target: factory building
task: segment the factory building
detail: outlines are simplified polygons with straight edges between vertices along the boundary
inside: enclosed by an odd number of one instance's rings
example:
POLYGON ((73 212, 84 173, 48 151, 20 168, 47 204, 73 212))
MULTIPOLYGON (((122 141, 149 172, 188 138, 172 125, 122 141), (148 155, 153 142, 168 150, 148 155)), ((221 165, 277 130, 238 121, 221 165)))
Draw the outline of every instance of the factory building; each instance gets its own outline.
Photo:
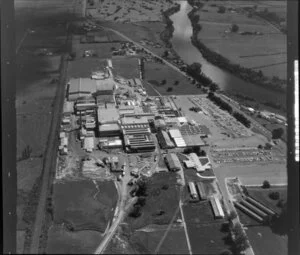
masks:
POLYGON ((122 119, 121 127, 124 139, 124 144, 128 152, 140 152, 151 151, 155 150, 155 144, 152 137, 150 132, 150 128, 148 120, 146 117, 136 118, 130 117, 126 117, 122 119))
POLYGON ((152 138, 150 133, 146 133, 142 132, 140 134, 136 133, 137 134, 128 134, 124 136, 124 142, 126 149, 127 152, 145 152, 154 151, 155 149, 155 144, 152 138))
POLYGON ((108 78, 108 79, 101 80, 97 80, 96 82, 97 88, 97 95, 112 95, 115 89, 115 83, 113 79, 112 78, 108 78))
POLYGON ((218 199, 215 195, 210 198, 210 201, 214 215, 216 219, 224 218, 224 212, 219 199, 218 199))
POLYGON ((165 130, 167 126, 166 121, 163 119, 158 119, 154 120, 154 125, 156 130, 165 130))
POLYGON ((65 101, 63 107, 63 115, 66 116, 70 116, 73 112, 74 114, 74 102, 70 101, 65 101))
POLYGON ((108 137, 107 134, 104 138, 100 138, 99 140, 99 144, 100 148, 109 149, 114 149, 121 148, 123 147, 123 143, 119 136, 113 137, 108 137))
POLYGON ((77 99, 75 105, 75 114, 78 115, 84 115, 88 113, 94 113, 96 109, 96 106, 95 99, 91 97, 87 98, 77 99))
POLYGON ((203 182, 197 182, 197 187, 200 199, 203 200, 207 200, 207 196, 203 182))
POLYGON ((115 123, 110 123, 112 124, 105 124, 99 125, 98 131, 99 137, 114 137, 118 136, 119 137, 121 133, 121 130, 119 124, 115 123))
POLYGON ((189 182, 188 185, 191 197, 194 199, 197 199, 198 197, 196 189, 194 182, 189 182))
POLYGON ((211 165, 209 160, 208 157, 197 157, 199 156, 195 153, 190 153, 189 156, 189 160, 185 160, 184 163, 187 168, 195 168, 197 172, 203 172, 206 170, 211 169, 211 165))
POLYGON ((182 136, 180 131, 178 130, 180 129, 170 129, 169 132, 170 137, 171 137, 174 142, 177 148, 178 147, 185 147, 187 146, 182 136))
POLYGON ((119 124, 119 114, 116 108, 98 108, 97 114, 97 118, 98 124, 97 122, 98 130, 98 135, 101 137, 107 137, 120 136, 121 132, 121 130, 119 124))
POLYGON ((111 104, 115 105, 115 99, 113 94, 105 95, 101 94, 101 91, 100 94, 97 92, 92 95, 95 97, 96 101, 96 105, 98 106, 100 105, 111 104))
POLYGON ((178 171, 182 169, 181 163, 180 162, 176 154, 174 153, 169 153, 171 154, 167 154, 165 158, 166 163, 170 171, 178 171))
POLYGON ((108 124, 114 124, 118 123, 119 119, 119 114, 116 108, 107 108, 101 109, 103 108, 98 108, 97 115, 99 125, 108 124))
POLYGON ((78 99, 79 98, 86 97, 90 97, 96 93, 97 92, 96 96, 97 95, 112 95, 114 91, 115 87, 115 85, 113 79, 111 78, 101 80, 97 80, 88 78, 71 78, 67 85, 67 95, 68 101, 74 101, 78 99))
POLYGON ((86 97, 90 97, 91 95, 97 91, 97 81, 89 78, 71 78, 67 85, 67 95, 68 101, 75 101, 79 98, 86 97))
POLYGON ((162 149, 170 149, 175 147, 174 143, 171 140, 169 136, 166 131, 162 130, 158 130, 157 134, 157 138, 160 145, 162 149))

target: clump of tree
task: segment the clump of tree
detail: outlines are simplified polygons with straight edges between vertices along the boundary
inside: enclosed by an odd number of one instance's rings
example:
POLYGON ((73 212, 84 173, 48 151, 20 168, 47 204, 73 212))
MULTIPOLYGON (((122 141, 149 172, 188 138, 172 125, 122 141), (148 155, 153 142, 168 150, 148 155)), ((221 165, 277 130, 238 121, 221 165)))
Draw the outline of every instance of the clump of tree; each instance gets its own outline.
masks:
POLYGON ((169 92, 173 91, 173 88, 172 87, 168 87, 166 91, 169 92))
POLYGON ((32 148, 28 145, 27 145, 22 152, 22 155, 20 160, 25 160, 30 158, 32 152, 32 148))
POLYGON ((199 156, 206 156, 206 154, 205 150, 201 150, 200 146, 195 146, 191 147, 185 148, 183 153, 186 154, 195 153, 199 156))
POLYGON ((243 251, 244 251, 249 247, 249 243, 248 242, 247 237, 240 224, 236 224, 233 228, 232 231, 235 237, 234 239, 236 252, 239 254, 243 251))
POLYGON ((231 106, 226 102, 219 97, 214 94, 213 92, 209 92, 207 98, 211 100, 213 102, 223 110, 224 110, 230 113, 231 115, 233 111, 233 110, 231 106))
POLYGON ((226 12, 226 8, 223 6, 219 6, 218 9, 218 13, 221 13, 222 14, 226 12))
POLYGON ((212 85, 213 84, 215 84, 215 86, 218 90, 218 85, 214 83, 211 79, 204 74, 203 74, 201 69, 202 67, 202 65, 201 64, 197 62, 187 66, 187 68, 186 72, 191 76, 198 82, 202 85, 208 87, 212 85))
POLYGON ((272 139, 280 139, 284 133, 284 132, 283 128, 275 128, 277 129, 273 129, 272 132, 272 139))
POLYGON ((73 61, 76 57, 76 52, 71 52, 69 58, 70 61, 73 61))
POLYGON ((234 117, 245 126, 248 128, 252 127, 251 126, 251 122, 242 114, 238 112, 234 112, 233 114, 233 118, 234 117))
POLYGON ((147 189, 147 183, 145 179, 139 179, 136 183, 136 188, 134 189, 135 197, 136 195, 138 197, 137 201, 134 205, 132 210, 129 214, 130 217, 136 218, 140 217, 142 213, 141 212, 142 207, 144 207, 146 203, 147 189))
POLYGON ((265 189, 269 189, 271 186, 269 182, 270 181, 264 180, 263 185, 262 183, 262 188, 265 189))
POLYGON ((167 81, 165 80, 167 79, 163 79, 161 82, 161 85, 165 85, 167 81))
POLYGON ((277 192, 271 192, 269 195, 269 197, 273 200, 277 200, 281 197, 280 196, 279 192, 275 191, 277 192))
POLYGON ((234 33, 238 32, 239 28, 240 27, 236 24, 232 24, 231 28, 231 32, 235 32, 234 33))

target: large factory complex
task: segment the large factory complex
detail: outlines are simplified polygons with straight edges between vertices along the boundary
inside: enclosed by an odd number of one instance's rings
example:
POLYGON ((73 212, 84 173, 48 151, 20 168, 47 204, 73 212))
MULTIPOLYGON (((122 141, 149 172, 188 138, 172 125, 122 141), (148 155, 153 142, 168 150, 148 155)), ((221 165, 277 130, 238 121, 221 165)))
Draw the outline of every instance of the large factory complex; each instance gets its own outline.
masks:
MULTIPOLYGON (((163 97, 148 97, 140 79, 117 80, 104 74, 102 75, 92 75, 91 78, 71 78, 67 84, 66 97, 63 113, 63 129, 67 129, 71 122, 71 114, 75 114, 76 122, 80 129, 80 139, 85 148, 90 151, 96 148, 122 148, 129 153, 147 152, 156 150, 156 144, 153 135, 156 134, 157 139, 162 149, 187 148, 185 147, 201 146, 205 147, 206 145, 202 138, 206 137, 210 134, 206 127, 197 124, 188 120, 180 114, 171 98, 163 97)), ((66 153, 66 139, 65 135, 61 134, 63 138, 60 150, 66 153)))
MULTIPOLYGON (((191 151, 196 147, 204 151, 209 147, 205 140, 211 134, 207 127, 183 116, 171 97, 148 97, 141 78, 127 79, 113 76, 112 60, 108 60, 108 64, 105 70, 92 74, 90 78, 71 78, 66 85, 66 91, 60 137, 59 153, 63 156, 69 154, 69 142, 71 131, 78 130, 76 140, 81 142, 81 149, 86 153, 92 153, 97 150, 110 152, 118 150, 129 154, 150 153, 160 153, 169 171, 175 172, 187 169, 193 169, 199 174, 211 169, 211 165, 208 157, 198 155, 191 151), (180 160, 178 155, 186 150, 192 150, 185 154, 185 160, 180 160)), ((123 169, 126 163, 119 163, 119 156, 112 156, 107 159, 97 159, 101 164, 110 163, 110 170, 116 172, 123 169)), ((212 195, 211 199, 212 207, 216 219, 223 215, 218 202, 212 195)), ((192 200, 196 199, 194 183, 190 182, 187 186, 192 200)), ((207 199, 205 193, 198 182, 199 199, 207 199)), ((141 169, 135 168, 130 173, 138 179, 141 169)))

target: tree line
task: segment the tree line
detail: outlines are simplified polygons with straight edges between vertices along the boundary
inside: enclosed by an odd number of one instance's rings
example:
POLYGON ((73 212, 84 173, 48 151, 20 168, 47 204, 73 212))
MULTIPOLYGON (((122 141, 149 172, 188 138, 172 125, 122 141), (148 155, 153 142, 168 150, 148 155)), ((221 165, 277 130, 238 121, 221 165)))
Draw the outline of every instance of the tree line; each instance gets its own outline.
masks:
POLYGON ((213 92, 209 92, 207 98, 208 98, 223 110, 224 110, 230 113, 234 118, 240 122, 249 129, 251 126, 251 121, 248 119, 242 114, 233 110, 230 104, 229 104, 223 100, 219 97, 214 94, 213 92))

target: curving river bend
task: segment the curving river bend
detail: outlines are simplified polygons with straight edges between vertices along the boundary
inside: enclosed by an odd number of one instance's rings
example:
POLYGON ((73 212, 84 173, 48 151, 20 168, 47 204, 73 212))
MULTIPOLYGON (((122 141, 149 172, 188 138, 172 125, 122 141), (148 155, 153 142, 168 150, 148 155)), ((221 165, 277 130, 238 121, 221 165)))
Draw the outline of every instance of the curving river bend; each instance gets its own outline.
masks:
POLYGON ((251 97, 257 101, 262 102, 268 101, 274 103, 278 103, 281 105, 286 105, 286 96, 284 93, 270 90, 258 85, 244 81, 228 72, 225 71, 211 64, 205 60, 197 48, 191 43, 192 29, 191 23, 188 17, 188 13, 192 10, 192 8, 187 1, 178 1, 181 7, 179 12, 178 12, 169 17, 173 21, 174 31, 171 41, 174 49, 185 63, 190 64, 197 62, 202 63, 202 71, 216 83, 219 85, 220 89, 227 92, 238 93, 251 97))

